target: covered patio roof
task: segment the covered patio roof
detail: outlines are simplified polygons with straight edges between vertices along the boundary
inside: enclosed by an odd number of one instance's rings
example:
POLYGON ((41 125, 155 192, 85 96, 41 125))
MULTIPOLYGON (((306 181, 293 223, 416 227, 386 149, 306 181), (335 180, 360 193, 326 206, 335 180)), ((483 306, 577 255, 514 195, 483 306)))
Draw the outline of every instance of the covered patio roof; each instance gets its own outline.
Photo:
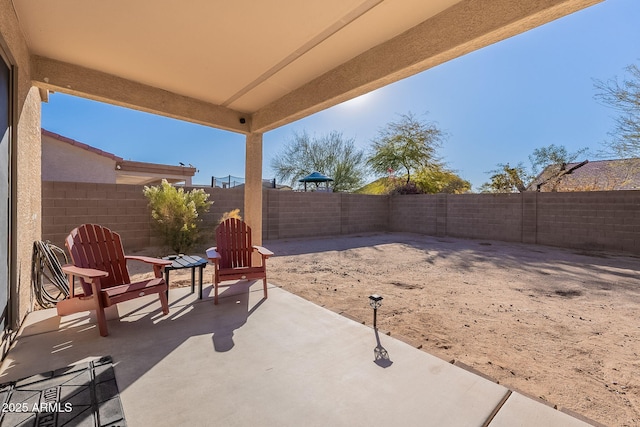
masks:
POLYGON ((9 107, 2 115, 9 144, 5 146, 4 173, 8 176, 9 212, 3 213, 11 246, 0 248, 10 267, 4 281, 8 284, 10 324, 17 325, 29 308, 29 271, 19 266, 28 265, 32 242, 41 236, 40 209, 41 101, 46 101, 51 90, 244 134, 246 138, 244 219, 252 227, 255 245, 262 242, 262 153, 264 133, 491 44, 603 1, 597 0, 338 0, 226 2, 219 0, 142 0, 133 2, 86 0, 28 1, 0 0, 0 67, 4 76, 2 95, 9 107))
POLYGON ((310 1, 286 0, 243 3, 205 0, 182 1, 176 0, 126 2, 69 0, 38 2, 9 0, 28 51, 30 80, 46 101, 49 91, 56 91, 244 134, 246 138, 244 217, 260 244, 262 236, 262 153, 263 133, 279 127, 463 55, 597 3, 603 0, 432 0, 336 0, 310 1))
POLYGON ((388 84, 597 3, 602 0, 432 0, 339 0, 305 1, 289 0, 242 3, 204 0, 182 1, 177 0, 128 2, 67 0, 51 2, 11 1, 31 55, 32 82, 44 91, 58 91, 241 133, 263 133, 388 84))

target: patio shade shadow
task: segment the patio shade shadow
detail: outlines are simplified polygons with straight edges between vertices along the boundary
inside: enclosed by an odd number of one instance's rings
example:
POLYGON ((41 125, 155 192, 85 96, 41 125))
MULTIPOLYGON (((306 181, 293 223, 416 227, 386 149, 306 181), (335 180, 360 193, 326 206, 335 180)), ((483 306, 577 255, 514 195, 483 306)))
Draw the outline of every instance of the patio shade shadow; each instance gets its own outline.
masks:
MULTIPOLYGON (((199 300, 195 294, 188 299, 180 299, 187 289, 176 290, 170 316, 161 316, 158 302, 146 312, 111 322, 109 337, 99 337, 95 325, 75 327, 21 337, 6 359, 1 375, 5 382, 28 374, 80 363, 108 353, 113 357, 121 402, 129 425, 211 425, 213 414, 218 425, 298 425, 301 421, 309 425, 420 425, 438 427, 445 425, 480 425, 494 415, 496 406, 502 406, 509 389, 437 358, 393 338, 380 336, 375 329, 377 366, 362 362, 371 356, 371 329, 273 286, 269 300, 263 300, 261 290, 238 293, 243 286, 235 286, 216 307, 211 299, 199 300), (377 369, 392 365, 387 348, 395 355, 394 369, 377 369), (211 342, 216 333, 227 338, 220 343, 211 342)), ((526 423, 521 425, 583 426, 580 422, 566 423, 570 417, 550 408, 542 423, 526 423)), ((527 400, 533 415, 545 410, 542 404, 527 400)), ((131 305, 123 304, 122 308, 133 311, 146 302, 136 299, 131 305)), ((509 413, 501 425, 515 425, 509 413)), ((513 406, 514 411, 522 411, 521 406, 513 406)))
POLYGON ((92 311, 61 318, 55 315, 55 308, 38 312, 35 321, 26 324, 18 339, 25 350, 17 360, 9 356, 3 365, 0 382, 6 381, 90 360, 110 353, 119 366, 118 384, 121 392, 126 390, 142 376, 164 361, 173 352, 194 339, 200 341, 206 337, 210 343, 212 352, 227 352, 235 346, 233 339, 234 333, 246 323, 248 318, 264 301, 258 300, 249 287, 252 282, 247 282, 245 286, 241 284, 230 287, 223 293, 220 305, 214 306, 213 299, 196 300, 197 294, 185 294, 186 290, 172 290, 169 315, 163 316, 158 302, 139 298, 134 304, 121 303, 108 319, 110 333, 108 337, 99 336, 92 311), (24 370, 28 365, 39 366, 35 369, 24 370))
POLYGON ((264 303, 265 299, 264 297, 249 309, 249 296, 250 288, 257 280, 235 283, 219 295, 220 300, 219 305, 223 304, 229 306, 227 315, 214 324, 212 330, 213 333, 212 338, 214 348, 216 352, 226 352, 230 350, 234 347, 234 343, 233 338, 235 330, 243 326, 246 322, 248 318, 258 307, 264 303))

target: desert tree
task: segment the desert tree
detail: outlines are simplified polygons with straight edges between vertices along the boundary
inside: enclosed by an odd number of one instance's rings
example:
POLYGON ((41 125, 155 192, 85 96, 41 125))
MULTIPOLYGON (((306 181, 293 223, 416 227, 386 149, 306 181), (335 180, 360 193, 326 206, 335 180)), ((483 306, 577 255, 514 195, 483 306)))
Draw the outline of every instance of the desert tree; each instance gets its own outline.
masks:
POLYGON ((454 172, 443 167, 437 166, 438 167, 424 168, 417 171, 415 179, 416 186, 426 194, 444 193, 449 194, 461 194, 469 192, 472 186, 470 182, 460 177, 454 172))
POLYGON ((526 188, 525 182, 529 181, 529 176, 525 166, 521 162, 514 166, 510 166, 510 164, 498 164, 497 168, 487 173, 491 174, 489 182, 485 183, 480 187, 480 191, 484 193, 505 193, 524 192, 526 188))
POLYGON ((347 139, 339 132, 333 131, 326 135, 316 136, 310 136, 306 131, 301 133, 294 133, 293 139, 284 146, 281 152, 271 159, 271 167, 278 179, 283 182, 289 182, 292 187, 297 186, 299 179, 315 171, 319 172, 333 179, 331 188, 336 192, 347 192, 359 188, 363 183, 366 172, 365 155, 363 150, 356 148, 354 138, 347 139))
POLYGON ((588 152, 588 148, 582 148, 574 152, 570 152, 563 146, 559 146, 552 144, 548 146, 535 149, 532 155, 528 156, 531 163, 531 183, 528 188, 532 190, 537 188, 533 188, 535 183, 538 190, 542 184, 551 183, 554 192, 560 183, 561 178, 564 174, 569 173, 583 164, 580 164, 570 168, 567 165, 577 160, 579 157, 588 152))
POLYGON ((582 148, 574 152, 569 152, 565 146, 558 146, 552 143, 551 145, 534 149, 533 153, 529 157, 532 174, 537 175, 545 169, 550 167, 559 168, 578 159, 583 154, 587 153, 588 149, 586 148, 582 148))
POLYGON ((569 152, 565 146, 560 145, 550 144, 550 145, 534 149, 533 153, 528 156, 530 163, 530 168, 527 168, 524 163, 520 162, 514 166, 508 164, 499 163, 496 169, 490 171, 490 181, 484 184, 480 188, 480 192, 506 193, 527 191, 535 180, 542 180, 545 182, 551 182, 567 171, 566 165, 574 161, 587 152, 587 148, 582 148, 574 152, 569 152), (544 172, 544 176, 540 175, 544 172))
POLYGON ((368 164, 375 173, 382 175, 388 174, 390 170, 406 172, 406 184, 410 183, 412 174, 421 169, 439 165, 436 155, 437 150, 443 142, 444 134, 435 124, 421 120, 410 112, 401 115, 399 120, 389 123, 380 130, 372 142, 372 151, 367 161, 368 164))
POLYGON ((613 130, 609 132, 610 139, 604 142, 605 148, 605 155, 614 155, 620 158, 640 157, 640 67, 636 64, 631 64, 625 68, 626 74, 622 79, 615 78, 605 81, 595 80, 595 86, 598 91, 595 96, 598 101, 612 108, 618 112, 613 130))

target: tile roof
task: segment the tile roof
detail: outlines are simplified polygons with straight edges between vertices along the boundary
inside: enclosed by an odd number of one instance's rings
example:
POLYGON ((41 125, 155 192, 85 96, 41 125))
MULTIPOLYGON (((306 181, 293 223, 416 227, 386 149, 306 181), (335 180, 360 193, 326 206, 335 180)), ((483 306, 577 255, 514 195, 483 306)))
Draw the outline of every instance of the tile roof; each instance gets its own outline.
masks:
POLYGON ((99 149, 78 141, 72 139, 44 129, 41 129, 42 135, 46 135, 59 141, 68 143, 69 144, 88 151, 117 161, 123 161, 124 159, 116 155, 99 149))
POLYGON ((162 176, 170 182, 179 182, 195 175, 197 169, 191 165, 188 166, 160 164, 127 160, 113 154, 72 139, 41 128, 42 135, 50 137, 58 141, 64 142, 73 146, 110 159, 114 160, 119 182, 124 183, 143 183, 159 181, 162 176), (145 182, 144 176, 148 177, 145 182))

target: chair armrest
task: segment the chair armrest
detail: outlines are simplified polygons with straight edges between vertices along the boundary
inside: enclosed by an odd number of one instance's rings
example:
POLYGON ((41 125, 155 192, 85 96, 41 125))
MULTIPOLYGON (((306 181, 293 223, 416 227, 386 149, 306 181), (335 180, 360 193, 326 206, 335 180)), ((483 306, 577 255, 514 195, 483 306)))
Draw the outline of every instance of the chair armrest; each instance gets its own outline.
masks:
POLYGON ((221 260, 221 256, 217 251, 217 247, 211 247, 206 250, 207 258, 211 261, 217 262, 220 258, 221 260))
POLYGON ((264 258, 267 258, 275 254, 271 251, 261 246, 258 246, 254 245, 253 248, 259 252, 264 258))
POLYGON ((78 276, 88 280, 92 280, 96 278, 105 277, 109 276, 109 273, 101 270, 92 269, 88 268, 82 268, 71 264, 66 265, 62 266, 62 271, 69 275, 78 276))
POLYGON ((125 260, 131 260, 145 262, 145 263, 163 266, 171 265, 173 261, 169 260, 166 260, 158 258, 143 256, 129 256, 125 255, 125 260))

